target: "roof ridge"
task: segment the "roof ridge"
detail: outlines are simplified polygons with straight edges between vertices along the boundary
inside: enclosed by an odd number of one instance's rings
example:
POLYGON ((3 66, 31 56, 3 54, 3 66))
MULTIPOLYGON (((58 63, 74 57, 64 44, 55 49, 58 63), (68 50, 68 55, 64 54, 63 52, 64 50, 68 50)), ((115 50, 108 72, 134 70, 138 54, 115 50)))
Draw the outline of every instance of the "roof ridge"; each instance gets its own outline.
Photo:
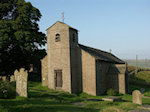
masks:
POLYGON ((85 47, 93 49, 99 51, 104 52, 110 54, 112 54, 106 51, 101 50, 96 48, 91 47, 80 44, 79 45, 85 46, 85 47))
POLYGON ((78 30, 74 28, 63 22, 57 21, 55 23, 48 28, 47 27, 46 31, 53 26, 58 22, 62 24, 64 24, 68 26, 68 27, 77 31, 78 31, 78 30))
POLYGON ((122 60, 118 58, 114 55, 112 53, 108 53, 108 52, 97 49, 90 47, 80 44, 78 45, 84 50, 89 53, 94 57, 96 58, 94 59, 97 59, 111 62, 118 63, 124 63, 124 61, 122 61, 122 60))

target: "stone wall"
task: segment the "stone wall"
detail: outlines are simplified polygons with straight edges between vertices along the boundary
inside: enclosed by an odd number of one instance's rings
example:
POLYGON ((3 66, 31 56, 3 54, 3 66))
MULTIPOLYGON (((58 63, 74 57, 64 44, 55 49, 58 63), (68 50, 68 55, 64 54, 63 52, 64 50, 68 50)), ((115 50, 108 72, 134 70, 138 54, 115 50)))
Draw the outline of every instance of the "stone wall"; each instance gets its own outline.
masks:
POLYGON ((119 93, 126 94, 125 79, 125 74, 119 74, 119 93))
POLYGON ((78 37, 77 31, 72 29, 69 29, 69 33, 70 43, 70 61, 71 69, 70 67, 71 71, 71 89, 72 93, 77 93, 78 92, 77 81, 78 81, 77 78, 77 54, 78 56, 77 51, 78 37))
POLYGON ((119 92, 119 84, 118 71, 115 65, 116 64, 111 63, 113 64, 110 64, 109 69, 106 75, 107 79, 106 77, 106 82, 107 90, 111 89, 111 88, 115 90, 117 91, 115 92, 119 92))
POLYGON ((41 77, 42 82, 42 86, 48 86, 48 65, 47 61, 48 63, 47 56, 45 56, 41 61, 41 66, 42 68, 41 72, 42 76, 41 75, 42 79, 41 77))
POLYGON ((82 62, 81 49, 80 47, 77 47, 77 83, 78 93, 82 92, 83 90, 82 91, 83 87, 82 76, 82 62))
POLYGON ((107 79, 106 75, 107 71, 108 73, 109 66, 110 64, 106 62, 97 60, 96 63, 96 94, 99 95, 105 94, 105 92, 107 91, 106 82, 106 77, 107 79))
POLYGON ((128 81, 127 68, 126 64, 117 64, 115 65, 119 73, 119 93, 125 94, 128 93, 128 85, 129 85, 128 81))
POLYGON ((111 65, 108 71, 107 76, 107 82, 106 80, 107 84, 107 89, 111 89, 110 88, 117 90, 116 91, 121 93, 124 94, 128 93, 128 84, 129 86, 128 81, 127 69, 126 64, 111 64, 111 65))
POLYGON ((112 89, 113 89, 117 92, 119 92, 119 85, 118 80, 119 82, 118 75, 116 74, 107 74, 106 77, 106 84, 107 90, 112 89))
POLYGON ((82 78, 83 86, 82 84, 83 88, 83 92, 84 92, 91 95, 96 95, 96 68, 95 64, 96 66, 95 58, 88 53, 83 50, 81 50, 82 62, 82 78))

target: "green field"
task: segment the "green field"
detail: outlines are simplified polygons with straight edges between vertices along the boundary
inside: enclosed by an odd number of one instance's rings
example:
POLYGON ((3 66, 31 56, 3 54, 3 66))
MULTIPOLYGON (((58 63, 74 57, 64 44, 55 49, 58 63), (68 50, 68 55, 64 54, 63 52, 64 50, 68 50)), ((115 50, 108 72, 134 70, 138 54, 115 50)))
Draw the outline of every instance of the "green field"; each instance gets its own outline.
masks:
MULTIPOLYGON (((150 60, 138 60, 137 66, 143 68, 150 69, 150 60)), ((125 61, 129 64, 127 65, 136 66, 136 60, 123 60, 125 61)))
MULTIPOLYGON (((85 100, 88 99, 99 99, 99 100, 104 97, 108 97, 108 95, 98 96, 94 96, 88 95, 84 93, 76 94, 70 94, 66 92, 55 91, 53 90, 48 89, 48 87, 42 87, 40 82, 33 82, 29 81, 28 84, 28 98, 17 97, 14 99, 0 99, 0 112, 114 112, 116 111, 121 112, 125 112, 129 110, 134 109, 137 107, 137 104, 133 104, 132 101, 132 95, 129 94, 125 95, 119 94, 116 96, 122 97, 122 101, 115 102, 101 101, 96 101, 94 102, 85 100), (85 104, 83 106, 79 106, 72 104, 75 102, 80 102, 85 104)), ((144 98, 142 98, 143 104, 145 104, 150 105, 150 99, 144 98)), ((130 86, 130 89, 131 91, 135 89, 135 87, 134 86, 130 86)))

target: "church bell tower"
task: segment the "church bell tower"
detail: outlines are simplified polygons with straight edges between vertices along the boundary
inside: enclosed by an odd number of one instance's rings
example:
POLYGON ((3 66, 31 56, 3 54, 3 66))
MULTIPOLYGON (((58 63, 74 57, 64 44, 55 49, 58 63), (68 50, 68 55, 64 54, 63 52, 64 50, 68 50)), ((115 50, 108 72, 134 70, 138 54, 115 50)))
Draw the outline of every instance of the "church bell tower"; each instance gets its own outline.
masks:
POLYGON ((47 29, 47 49, 48 67, 48 86, 50 89, 61 90, 66 91, 70 93, 75 93, 77 90, 77 68, 77 54, 78 36, 78 32, 77 30, 62 22, 57 21, 57 22, 47 29))

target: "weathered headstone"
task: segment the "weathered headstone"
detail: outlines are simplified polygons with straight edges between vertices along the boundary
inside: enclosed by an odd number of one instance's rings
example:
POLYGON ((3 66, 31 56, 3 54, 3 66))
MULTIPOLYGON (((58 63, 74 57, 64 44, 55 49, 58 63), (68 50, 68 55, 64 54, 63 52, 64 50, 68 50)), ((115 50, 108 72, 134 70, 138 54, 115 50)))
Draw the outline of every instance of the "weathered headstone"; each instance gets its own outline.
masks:
POLYGON ((142 105, 142 95, 140 91, 138 90, 134 90, 132 94, 132 99, 134 104, 135 103, 141 105, 142 105))
POLYGON ((7 80, 6 76, 2 76, 2 81, 6 81, 7 80))
POLYGON ((21 68, 19 72, 18 71, 18 74, 16 70, 17 75, 16 76, 16 91, 19 96, 25 97, 29 96, 27 94, 27 81, 28 75, 27 70, 26 72, 24 68, 21 68))
POLYGON ((15 80, 15 79, 14 75, 11 75, 10 78, 10 82, 14 82, 15 80))
POLYGON ((14 71, 15 82, 19 73, 17 69, 14 71))

